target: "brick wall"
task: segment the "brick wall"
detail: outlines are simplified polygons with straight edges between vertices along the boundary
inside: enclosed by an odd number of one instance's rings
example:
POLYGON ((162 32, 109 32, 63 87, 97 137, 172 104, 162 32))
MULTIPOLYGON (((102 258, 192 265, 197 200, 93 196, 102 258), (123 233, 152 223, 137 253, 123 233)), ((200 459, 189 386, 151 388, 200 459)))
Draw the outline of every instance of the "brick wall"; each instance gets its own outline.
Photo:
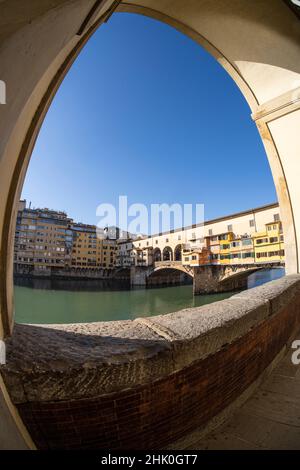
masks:
POLYGON ((299 313, 300 301, 294 299, 273 316, 263 321, 246 334, 207 358, 197 361, 177 372, 149 384, 95 398, 76 400, 44 402, 27 402, 18 405, 18 409, 23 420, 38 448, 42 449, 107 448, 111 450, 123 448, 147 449, 160 448, 182 437, 196 428, 204 425, 212 418, 223 410, 256 380, 286 343, 290 337, 300 329, 300 318, 299 313))

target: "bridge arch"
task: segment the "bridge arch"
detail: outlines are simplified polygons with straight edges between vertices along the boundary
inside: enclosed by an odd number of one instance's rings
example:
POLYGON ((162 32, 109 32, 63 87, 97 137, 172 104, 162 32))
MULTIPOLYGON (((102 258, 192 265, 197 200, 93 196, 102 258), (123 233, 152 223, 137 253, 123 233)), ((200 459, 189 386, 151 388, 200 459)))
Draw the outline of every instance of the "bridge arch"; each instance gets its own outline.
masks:
POLYGON ((264 267, 256 266, 254 267, 249 267, 244 269, 244 267, 241 268, 224 275, 224 277, 221 277, 219 283, 221 290, 234 290, 247 288, 248 281, 248 277, 258 271, 264 269, 264 267))
POLYGON ((160 265, 155 265, 154 269, 150 272, 147 278, 147 286, 167 285, 178 284, 192 284, 193 280, 193 271, 178 263, 178 266, 173 262, 162 262, 158 264, 160 265))

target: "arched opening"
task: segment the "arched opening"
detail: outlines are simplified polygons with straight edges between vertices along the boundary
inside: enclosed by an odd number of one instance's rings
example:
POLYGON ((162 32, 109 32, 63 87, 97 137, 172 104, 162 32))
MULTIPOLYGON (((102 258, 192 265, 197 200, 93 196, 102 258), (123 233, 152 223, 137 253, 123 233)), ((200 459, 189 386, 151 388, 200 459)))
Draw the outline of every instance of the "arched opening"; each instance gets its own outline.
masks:
POLYGON ((155 248, 153 252, 153 258, 154 262, 160 262, 162 259, 161 252, 160 248, 155 248))
POLYGON ((189 285, 192 285, 193 281, 192 274, 179 269, 173 268, 162 268, 155 270, 148 276, 147 281, 147 286, 150 287, 176 286, 183 286, 182 289, 189 285))
MULTIPOLYGON (((273 27, 273 18, 268 18, 264 26, 271 29, 275 42, 285 50, 282 38, 284 31, 288 29, 292 35, 291 42, 294 46, 276 58, 268 59, 268 50, 245 45, 241 42, 239 55, 233 50, 230 35, 226 29, 227 39, 214 38, 210 29, 206 31, 202 23, 207 16, 206 5, 191 5, 186 9, 192 18, 196 18, 198 23, 192 27, 187 19, 174 15, 163 7, 146 6, 142 4, 113 4, 120 11, 141 13, 167 23, 193 38, 210 52, 225 68, 240 88, 251 107, 269 157, 281 206, 286 245, 286 252, 288 272, 297 272, 297 258, 296 235, 294 221, 298 219, 298 209, 296 209, 297 191, 291 180, 291 167, 287 160, 292 161, 292 154, 298 145, 290 145, 296 134, 289 135, 297 121, 297 103, 293 106, 292 115, 285 119, 290 102, 287 94, 282 100, 280 116, 273 101, 286 90, 292 90, 296 94, 299 72, 296 59, 298 52, 297 34, 288 26, 296 21, 292 13, 285 5, 276 5, 285 19, 282 25, 283 31, 273 27), (239 60, 240 69, 237 73, 238 56, 247 58, 246 46, 264 57, 252 57, 254 76, 249 76, 246 59, 244 68, 239 60), (260 64, 273 71, 268 76, 269 83, 265 81, 254 80, 259 76, 260 64), (267 120, 259 106, 268 101, 267 120), (276 82, 276 73, 280 70, 285 70, 285 76, 276 82), (268 126, 268 121, 276 111, 276 123, 268 126), (278 150, 282 156, 285 145, 285 161, 279 159, 278 150), (283 173, 283 165, 289 165, 289 170, 283 173), (291 208, 291 197, 294 202, 294 212, 291 208), (273 138, 278 140, 277 148, 274 144, 273 138), (281 89, 276 88, 276 83, 281 83, 281 89), (286 177, 291 181, 288 188, 286 177)), ((22 87, 22 97, 10 116, 10 122, 15 121, 18 125, 4 128, 3 167, 1 185, 5 194, 1 208, 2 237, 1 256, 3 279, 1 286, 1 313, 4 330, 8 335, 12 325, 12 242, 15 225, 15 212, 26 170, 35 139, 48 107, 65 74, 80 51, 87 41, 106 17, 103 13, 107 7, 101 7, 94 16, 87 15, 88 21, 83 23, 74 45, 70 41, 78 27, 75 17, 70 16, 71 20, 67 30, 64 23, 57 22, 53 42, 53 51, 46 58, 40 69, 36 67, 35 76, 31 72, 31 81, 22 87), (63 34, 65 41, 59 39, 63 34)), ((219 10, 216 2, 216 18, 220 21, 230 21, 232 25, 230 32, 238 31, 242 34, 240 19, 233 12, 219 10)), ((15 66, 26 73, 26 65, 18 53, 19 45, 12 40, 7 51, 10 57, 15 57, 15 66)), ((253 12, 246 4, 239 14, 246 19, 253 14, 265 18, 269 17, 257 9, 253 12)), ((33 33, 41 37, 34 43, 42 47, 49 42, 49 37, 41 28, 33 33)), ((259 36, 255 33, 256 23, 251 21, 252 37, 259 42, 259 36)), ((63 3, 60 13, 65 12, 59 18, 63 18, 69 7, 63 3)), ((43 57, 42 51, 36 52, 32 49, 33 57, 43 57)), ((45 6, 44 12, 46 21, 51 15, 45 6)), ((10 65, 5 72, 9 73, 10 65)), ((8 62, 4 61, 4 69, 8 62)), ((37 25, 40 20, 35 18, 37 25)))
MULTIPOLYGON (((299 142, 298 132, 300 108, 299 99, 299 43, 298 26, 284 2, 276 1, 274 8, 276 15, 269 15, 269 7, 266 2, 259 2, 254 10, 250 2, 242 2, 236 10, 236 3, 224 6, 224 2, 191 2, 182 10, 182 2, 158 2, 154 1, 119 5, 120 11, 135 11, 166 22, 188 35, 201 44, 221 63, 241 89, 250 106, 266 149, 272 170, 281 207, 286 246, 288 273, 298 272, 297 234, 300 230, 299 185, 296 178, 299 142), (237 44, 236 37, 241 38, 237 44), (265 37, 270 38, 266 44, 265 37)), ((13 97, 3 111, 4 117, 1 121, 0 168, 0 186, 2 190, 0 206, 1 246, 1 281, 0 285, 1 315, 0 338, 11 335, 13 324, 12 260, 16 209, 32 149, 45 114, 66 73, 77 55, 96 29, 108 17, 102 4, 99 11, 90 13, 88 2, 78 1, 75 8, 74 2, 60 1, 55 11, 46 3, 37 11, 27 11, 23 19, 21 11, 17 21, 7 22, 0 54, 3 76, 9 85, 9 91, 13 97), (19 80, 15 77, 22 77, 22 88, 19 80), (7 33, 9 41, 5 42, 7 33)))
POLYGON ((171 247, 167 246, 163 249, 163 259, 161 260, 166 261, 172 261, 173 259, 173 252, 171 247))
POLYGON ((182 245, 180 244, 176 246, 174 250, 174 260, 177 261, 181 261, 182 259, 182 245))

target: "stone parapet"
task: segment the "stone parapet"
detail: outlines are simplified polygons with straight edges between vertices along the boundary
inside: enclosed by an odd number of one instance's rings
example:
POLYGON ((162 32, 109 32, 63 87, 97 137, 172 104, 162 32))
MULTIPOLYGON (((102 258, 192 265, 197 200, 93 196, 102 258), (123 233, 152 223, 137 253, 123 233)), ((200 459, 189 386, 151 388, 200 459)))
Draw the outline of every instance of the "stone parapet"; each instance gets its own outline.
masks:
POLYGON ((63 325, 16 325, 13 337, 7 342, 8 362, 1 370, 8 390, 35 442, 39 448, 91 448, 95 447, 126 448, 157 448, 168 445, 198 427, 202 427, 231 404, 260 377, 300 327, 300 275, 290 275, 216 303, 169 314, 135 320, 63 325))

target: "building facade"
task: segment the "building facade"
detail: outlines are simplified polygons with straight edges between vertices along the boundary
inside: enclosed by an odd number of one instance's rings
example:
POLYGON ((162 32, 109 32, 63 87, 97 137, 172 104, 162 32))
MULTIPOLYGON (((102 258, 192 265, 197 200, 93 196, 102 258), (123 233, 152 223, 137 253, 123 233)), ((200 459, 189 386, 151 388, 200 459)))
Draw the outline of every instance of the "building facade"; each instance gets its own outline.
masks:
POLYGON ((117 240, 116 264, 117 269, 118 268, 130 268, 134 263, 133 242, 129 239, 127 240, 117 240))
POLYGON ((269 262, 281 260, 284 260, 284 240, 282 228, 282 225, 280 221, 276 221, 265 224, 265 231, 258 233, 253 234, 254 248, 255 263, 264 262, 269 262))
POLYGON ((35 273, 47 274, 59 271, 68 268, 71 263, 72 244, 73 242, 72 231, 70 227, 71 221, 64 212, 60 212, 47 209, 36 209, 26 208, 26 201, 21 201, 17 216, 17 220, 15 236, 15 242, 14 259, 15 271, 22 274, 35 273))
POLYGON ((20 201, 15 235, 14 256, 14 274, 50 275, 91 276, 107 277, 116 268, 117 249, 117 239, 107 238, 110 234, 103 231, 98 237, 97 228, 93 225, 76 223, 64 213, 47 209, 32 209, 26 207, 26 201, 20 201))
POLYGON ((137 259, 136 264, 147 266, 147 253, 152 249, 153 255, 150 262, 165 261, 172 260, 177 261, 181 260, 183 265, 197 266, 205 264, 230 264, 244 264, 274 262, 284 262, 284 243, 280 218, 279 205, 275 203, 208 221, 181 229, 177 229, 167 233, 162 233, 134 241, 133 244, 137 259), (265 239, 264 243, 256 242, 261 239, 265 239))
POLYGON ((77 276, 82 277, 110 277, 116 269, 134 266, 147 267, 159 262, 175 262, 194 267, 207 264, 222 265, 284 262, 284 242, 278 204, 273 204, 212 220, 197 225, 152 236, 135 239, 115 239, 112 234, 120 234, 119 228, 100 229, 93 225, 76 223, 63 212, 46 209, 36 209, 26 208, 26 201, 20 201, 15 238, 14 266, 16 274, 77 276))

